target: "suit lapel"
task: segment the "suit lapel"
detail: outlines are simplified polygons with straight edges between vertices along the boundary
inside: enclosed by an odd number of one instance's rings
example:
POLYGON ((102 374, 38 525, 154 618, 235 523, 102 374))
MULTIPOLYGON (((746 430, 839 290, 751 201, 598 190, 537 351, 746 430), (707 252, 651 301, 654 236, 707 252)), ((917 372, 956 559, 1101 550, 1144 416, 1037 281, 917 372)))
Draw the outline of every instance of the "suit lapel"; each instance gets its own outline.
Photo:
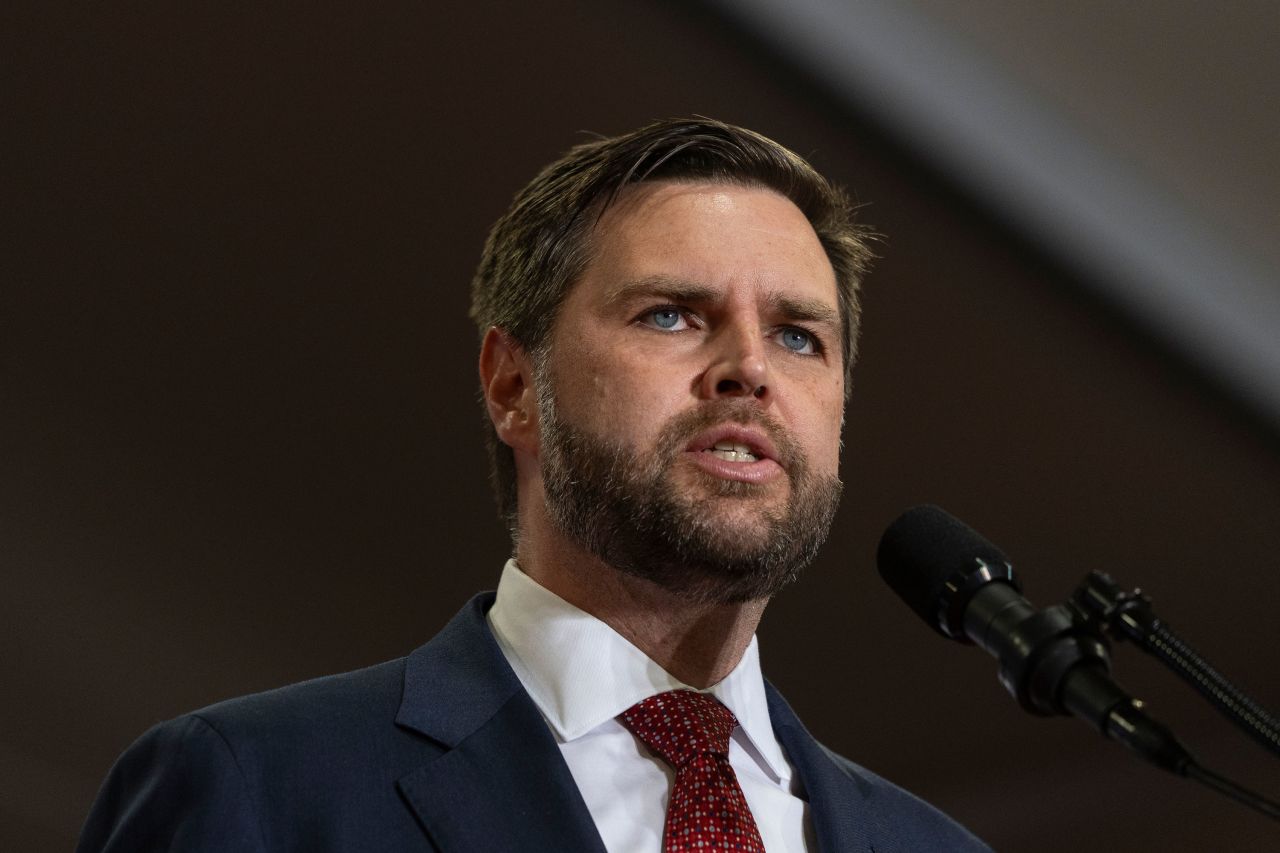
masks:
POLYGON ((774 687, 765 682, 771 720, 775 733, 805 788, 819 850, 825 853, 844 853, 848 851, 873 851, 884 830, 875 809, 870 807, 868 801, 872 792, 869 783, 845 772, 810 734, 774 687))
POLYGON ((443 851, 605 851, 599 835, 551 732, 506 661, 483 620, 493 596, 478 596, 433 640, 413 653, 407 662, 404 694, 396 723, 432 738, 443 747, 439 757, 399 779, 400 791, 437 847, 443 851))

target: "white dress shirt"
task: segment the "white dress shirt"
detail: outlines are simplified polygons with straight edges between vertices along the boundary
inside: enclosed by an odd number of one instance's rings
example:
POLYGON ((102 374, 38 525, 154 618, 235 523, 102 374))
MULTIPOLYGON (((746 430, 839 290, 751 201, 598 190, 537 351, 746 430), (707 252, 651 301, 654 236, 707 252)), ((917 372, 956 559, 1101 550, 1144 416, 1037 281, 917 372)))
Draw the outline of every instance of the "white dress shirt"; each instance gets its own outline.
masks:
MULTIPOLYGON (((669 690, 690 689, 603 622, 567 602, 526 576, 512 559, 505 565, 488 621, 505 656, 550 727, 607 849, 613 853, 661 853, 667 800, 674 780, 674 771, 614 718, 644 698, 669 690)), ((771 853, 815 849, 807 803, 794 794, 800 786, 771 726, 755 637, 739 663, 725 679, 703 691, 711 693, 733 712, 740 723, 731 737, 729 757, 766 848, 771 853)))

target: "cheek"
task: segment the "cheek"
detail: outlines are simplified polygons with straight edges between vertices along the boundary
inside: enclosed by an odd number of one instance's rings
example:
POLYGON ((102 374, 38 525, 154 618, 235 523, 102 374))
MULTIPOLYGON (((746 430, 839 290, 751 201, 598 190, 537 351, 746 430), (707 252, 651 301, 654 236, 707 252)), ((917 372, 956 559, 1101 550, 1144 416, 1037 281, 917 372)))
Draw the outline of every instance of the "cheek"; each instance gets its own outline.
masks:
POLYGON ((823 393, 813 395, 806 403, 809 417, 795 422, 800 424, 800 439, 804 444, 812 467, 815 472, 836 474, 839 467, 843 412, 842 387, 835 394, 823 393))
POLYGON ((584 415, 592 413, 593 399, 597 406, 606 399, 610 392, 609 384, 603 372, 604 362, 599 356, 593 341, 580 330, 567 322, 558 327, 551 344, 550 370, 554 383, 557 403, 565 416, 572 415, 574 423, 581 423, 584 415))
POLYGON ((841 429, 839 422, 824 432, 822 462, 826 471, 833 473, 838 472, 840 457, 841 429))
POLYGON ((641 443, 656 436, 668 419, 680 411, 684 402, 678 390, 678 386, 670 372, 655 368, 652 361, 614 362, 613 369, 606 372, 598 370, 592 372, 597 383, 595 401, 588 403, 596 408, 595 416, 611 424, 619 436, 627 436, 641 443))
POLYGON ((669 415, 670 402, 664 394, 670 387, 670 376, 664 380, 651 359, 630 358, 606 341, 594 341, 585 335, 559 350, 555 373, 557 399, 562 416, 598 435, 607 434, 623 441, 648 435, 655 424, 660 424, 664 413, 669 415))

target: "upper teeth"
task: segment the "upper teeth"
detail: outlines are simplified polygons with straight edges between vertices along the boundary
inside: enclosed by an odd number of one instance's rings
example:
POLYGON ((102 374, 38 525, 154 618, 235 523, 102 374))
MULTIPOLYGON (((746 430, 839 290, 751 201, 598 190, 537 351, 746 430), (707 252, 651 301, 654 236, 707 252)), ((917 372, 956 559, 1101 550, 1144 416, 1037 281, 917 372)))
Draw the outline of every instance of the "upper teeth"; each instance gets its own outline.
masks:
POLYGON ((730 461, 757 461, 757 457, 751 450, 749 446, 740 443, 729 441, 720 441, 707 450, 721 458, 730 461))

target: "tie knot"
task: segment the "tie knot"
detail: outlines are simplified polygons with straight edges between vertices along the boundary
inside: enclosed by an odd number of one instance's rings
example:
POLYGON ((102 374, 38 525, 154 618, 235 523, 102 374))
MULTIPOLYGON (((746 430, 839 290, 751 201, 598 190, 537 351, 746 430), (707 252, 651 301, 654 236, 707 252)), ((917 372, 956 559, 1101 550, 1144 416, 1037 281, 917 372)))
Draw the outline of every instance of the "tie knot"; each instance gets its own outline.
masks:
POLYGON ((679 769, 698 755, 707 753, 727 757, 730 737, 738 722, 733 713, 713 696, 688 690, 673 690, 647 698, 622 713, 618 718, 622 724, 675 768, 679 769))

